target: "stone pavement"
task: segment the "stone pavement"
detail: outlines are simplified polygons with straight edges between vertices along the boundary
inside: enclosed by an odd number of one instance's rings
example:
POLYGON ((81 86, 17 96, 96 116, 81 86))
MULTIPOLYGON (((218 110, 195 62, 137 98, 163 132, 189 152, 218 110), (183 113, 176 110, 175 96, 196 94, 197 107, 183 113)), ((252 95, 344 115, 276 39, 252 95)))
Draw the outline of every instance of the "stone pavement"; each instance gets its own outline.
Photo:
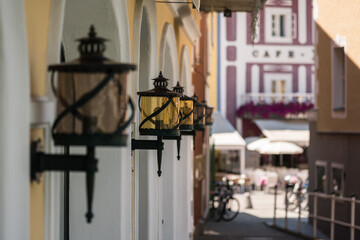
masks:
MULTIPOLYGON (((304 212, 301 216, 301 231, 302 235, 291 234, 281 231, 269 226, 273 224, 274 204, 274 194, 256 191, 251 194, 252 209, 248 209, 249 204, 247 196, 244 194, 240 194, 234 195, 240 200, 240 213, 237 218, 230 222, 221 221, 217 222, 212 219, 208 220, 204 228, 204 234, 194 240, 257 240, 284 239, 288 240, 307 239, 303 235, 312 236, 312 226, 307 223, 307 212, 304 212)), ((278 215, 277 226, 284 226, 284 218, 285 214, 284 207, 284 194, 280 192, 277 199, 278 206, 277 217, 278 215)), ((297 233, 298 227, 298 213, 291 211, 288 214, 288 228, 297 233)), ((323 235, 317 232, 319 239, 328 239, 323 235)))

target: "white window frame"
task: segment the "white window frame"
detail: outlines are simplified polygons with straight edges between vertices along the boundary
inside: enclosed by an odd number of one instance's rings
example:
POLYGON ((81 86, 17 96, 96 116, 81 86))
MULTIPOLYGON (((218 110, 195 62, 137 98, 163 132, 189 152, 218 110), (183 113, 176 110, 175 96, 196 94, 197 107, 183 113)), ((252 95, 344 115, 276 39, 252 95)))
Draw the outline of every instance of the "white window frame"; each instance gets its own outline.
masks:
POLYGON ((331 190, 333 190, 333 184, 332 180, 334 176, 333 175, 333 169, 336 169, 341 170, 342 174, 341 175, 341 191, 340 196, 343 196, 344 194, 345 179, 344 176, 344 164, 338 163, 332 163, 331 166, 331 174, 330 172, 331 179, 330 184, 331 182, 331 190))
POLYGON ((332 88, 331 92, 332 106, 332 118, 346 118, 347 114, 347 63, 347 59, 346 55, 347 51, 346 44, 346 38, 341 36, 336 36, 335 40, 331 45, 331 76, 332 88), (335 103, 335 98, 337 97, 335 93, 335 88, 336 90, 335 83, 335 66, 335 61, 334 50, 338 48, 343 48, 344 50, 344 84, 343 95, 344 101, 343 106, 336 106, 335 103))
POLYGON ((292 28, 294 24, 293 23, 293 18, 292 9, 290 8, 277 8, 267 7, 269 8, 265 8, 265 42, 270 43, 292 43, 293 39, 293 30, 292 28), (277 36, 273 36, 272 33, 272 17, 273 15, 280 16, 280 15, 284 15, 285 16, 284 21, 284 26, 285 36, 283 37, 277 36))
POLYGON ((277 102, 281 100, 290 100, 283 96, 287 93, 292 93, 292 74, 288 73, 265 73, 264 76, 265 92, 266 94, 272 96, 270 97, 266 97, 266 101, 271 103, 273 99, 277 102), (281 81, 284 80, 285 82, 285 91, 284 93, 276 92, 275 95, 272 91, 272 82, 276 80, 276 90, 280 90, 280 81, 281 81))
POLYGON ((317 167, 324 167, 325 170, 324 170, 326 178, 325 186, 324 187, 323 192, 318 192, 321 193, 326 194, 327 192, 327 187, 328 183, 327 185, 328 180, 327 167, 327 161, 320 160, 316 160, 315 163, 315 185, 316 189, 318 185, 317 167))

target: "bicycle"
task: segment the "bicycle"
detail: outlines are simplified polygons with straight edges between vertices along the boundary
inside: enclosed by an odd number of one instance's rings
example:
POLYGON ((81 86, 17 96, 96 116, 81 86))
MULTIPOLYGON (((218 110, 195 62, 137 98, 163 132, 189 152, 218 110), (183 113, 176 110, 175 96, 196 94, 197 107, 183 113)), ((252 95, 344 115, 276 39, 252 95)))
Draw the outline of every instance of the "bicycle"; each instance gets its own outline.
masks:
POLYGON ((233 195, 233 189, 231 185, 230 185, 228 181, 224 181, 216 184, 216 186, 213 203, 213 208, 215 212, 215 220, 219 222, 222 218, 225 221, 230 221, 236 218, 239 213, 240 208, 240 204, 238 200, 239 199, 234 198, 233 195))

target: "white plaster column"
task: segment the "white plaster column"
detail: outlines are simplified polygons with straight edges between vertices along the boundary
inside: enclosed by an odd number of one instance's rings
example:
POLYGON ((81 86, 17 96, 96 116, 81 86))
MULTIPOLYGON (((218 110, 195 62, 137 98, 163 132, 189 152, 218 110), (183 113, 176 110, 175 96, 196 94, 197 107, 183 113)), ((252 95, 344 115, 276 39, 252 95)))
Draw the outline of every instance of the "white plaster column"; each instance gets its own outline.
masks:
MULTIPOLYGON (((160 201, 161 205, 162 214, 159 215, 162 216, 161 222, 162 224, 162 239, 165 240, 170 239, 177 240, 176 233, 179 223, 179 218, 177 217, 180 210, 178 207, 180 193, 177 188, 178 184, 179 169, 180 167, 176 157, 177 148, 176 145, 176 141, 172 140, 166 140, 164 146, 162 167, 163 171, 161 178, 161 193, 162 197, 160 201)), ((168 88, 171 89, 175 85, 179 78, 177 50, 175 33, 173 27, 170 23, 165 23, 162 32, 160 47, 160 54, 159 58, 160 68, 163 71, 164 77, 169 78, 169 83, 168 88)))
POLYGON ((27 42, 23 1, 19 0, 6 1, 0 1, 0 240, 25 240, 29 239, 29 189, 30 184, 29 167, 29 142, 30 119, 29 115, 30 101, 30 86, 27 42))
MULTIPOLYGON (((177 239, 189 239, 190 235, 193 231, 193 218, 192 214, 193 194, 193 173, 192 169, 193 161, 193 151, 192 136, 184 136, 183 134, 181 143, 180 162, 178 162, 179 167, 178 187, 180 191, 179 206, 178 210, 179 220, 179 224, 177 228, 177 239)), ((184 88, 184 94, 188 96, 193 96, 193 86, 191 81, 190 60, 189 52, 188 48, 185 44, 181 49, 180 62, 180 83, 184 88)))
MULTIPOLYGON (((131 160, 134 173, 132 176, 132 194, 133 198, 132 203, 132 240, 143 239, 151 240, 160 239, 161 232, 160 219, 160 213, 159 192, 161 181, 156 172, 157 166, 156 151, 135 150, 131 160)), ((136 0, 134 17, 133 48, 133 52, 132 62, 138 65, 138 70, 132 73, 132 96, 134 100, 138 100, 137 91, 147 90, 153 87, 151 78, 157 76, 158 72, 158 35, 156 6, 154 0, 136 0)), ((139 139, 138 127, 140 123, 140 114, 137 107, 134 122, 133 129, 135 132, 135 138, 139 139)))

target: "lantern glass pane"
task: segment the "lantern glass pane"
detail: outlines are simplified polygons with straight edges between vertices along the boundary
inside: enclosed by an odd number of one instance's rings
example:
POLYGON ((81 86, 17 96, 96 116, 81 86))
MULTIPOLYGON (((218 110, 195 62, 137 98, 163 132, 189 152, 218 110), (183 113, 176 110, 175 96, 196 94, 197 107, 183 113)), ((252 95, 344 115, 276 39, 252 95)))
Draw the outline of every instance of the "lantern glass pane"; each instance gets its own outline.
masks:
POLYGON ((210 126, 213 122, 213 116, 212 111, 213 113, 213 108, 206 108, 206 124, 210 124, 210 126))
MULTIPOLYGON (((193 100, 181 100, 180 102, 180 106, 181 112, 183 116, 184 117, 190 113, 193 109, 193 100)), ((193 114, 194 116, 193 112, 190 116, 183 120, 181 125, 193 125, 193 114)))
MULTIPOLYGON (((91 134, 95 133, 102 134, 107 134, 115 132, 125 121, 126 117, 127 99, 128 99, 126 82, 127 74, 115 74, 108 84, 96 95, 85 104, 77 109, 76 113, 69 114, 60 121, 56 129, 56 133, 73 134, 91 134)), ((103 81, 107 74, 99 73, 76 73, 60 72, 58 76, 58 88, 57 92, 58 102, 57 112, 59 114, 65 109, 72 105, 82 97, 94 89, 99 83, 103 81)))
POLYGON ((201 125, 205 125, 205 106, 203 105, 199 105, 199 114, 198 112, 199 116, 199 120, 198 124, 201 125))
POLYGON ((194 111, 193 118, 195 122, 198 120, 199 116, 199 106, 197 105, 194 106, 194 111))
MULTIPOLYGON (((174 97, 169 105, 158 114, 142 125, 141 129, 172 130, 179 122, 179 117, 180 97, 174 97)), ((154 112, 163 106, 169 99, 169 97, 149 96, 142 96, 141 101, 141 106, 142 110, 141 117, 141 121, 142 121, 154 112)))

